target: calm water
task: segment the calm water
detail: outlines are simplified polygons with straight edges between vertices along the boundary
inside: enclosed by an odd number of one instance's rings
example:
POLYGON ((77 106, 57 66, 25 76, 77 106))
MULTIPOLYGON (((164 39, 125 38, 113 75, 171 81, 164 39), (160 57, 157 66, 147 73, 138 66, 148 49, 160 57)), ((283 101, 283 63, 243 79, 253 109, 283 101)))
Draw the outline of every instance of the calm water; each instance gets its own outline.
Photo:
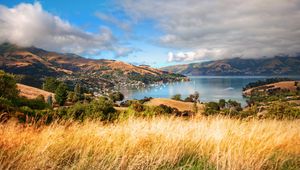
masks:
MULTIPOLYGON (((145 97, 145 96, 149 97, 158 98, 170 98, 176 94, 181 94, 183 99, 189 95, 197 91, 200 93, 200 101, 206 102, 209 101, 217 101, 220 99, 227 99, 225 100, 232 99, 238 101, 245 105, 245 100, 242 95, 242 88, 248 83, 266 79, 271 77, 261 76, 200 76, 196 77, 190 77, 191 81, 189 82, 181 82, 165 84, 157 86, 150 87, 137 89, 124 89, 120 90, 125 94, 125 99, 141 99, 145 97)), ((300 79, 300 76, 288 77, 294 79, 300 79)))

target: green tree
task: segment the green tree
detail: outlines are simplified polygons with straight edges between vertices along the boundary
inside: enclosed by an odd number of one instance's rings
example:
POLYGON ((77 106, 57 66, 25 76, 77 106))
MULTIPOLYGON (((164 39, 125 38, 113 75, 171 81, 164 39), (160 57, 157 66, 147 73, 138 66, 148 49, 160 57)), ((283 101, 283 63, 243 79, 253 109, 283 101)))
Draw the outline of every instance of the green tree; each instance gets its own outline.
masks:
POLYGON ((80 84, 76 84, 74 90, 74 92, 72 100, 74 102, 76 102, 84 99, 83 92, 83 91, 80 84))
POLYGON ((118 101, 122 101, 124 99, 124 95, 120 92, 113 92, 109 94, 109 98, 114 102, 118 101))
POLYGON ((226 105, 226 101, 224 99, 220 99, 219 102, 219 107, 223 109, 223 107, 224 109, 226 105))
POLYGON ((199 92, 196 91, 195 93, 188 96, 184 101, 187 102, 199 102, 199 98, 200 96, 199 92))
POLYGON ((209 102, 205 104, 205 114, 208 115, 212 115, 218 113, 220 110, 219 104, 216 102, 209 102))
POLYGON ((54 93, 60 84, 61 82, 52 77, 47 77, 49 78, 46 78, 44 83, 43 84, 43 90, 47 91, 52 92, 54 93))
POLYGON ((53 102, 52 95, 51 95, 47 97, 47 104, 50 106, 52 106, 53 102))
POLYGON ((18 97, 19 92, 17 88, 16 82, 13 75, 6 73, 5 72, 0 70, 0 97, 3 97, 9 99, 18 97))
POLYGON ((66 100, 67 100, 68 94, 67 89, 68 89, 66 84, 62 83, 61 82, 55 91, 55 99, 57 103, 61 106, 63 106, 64 105, 66 100))
POLYGON ((174 97, 173 95, 171 99, 179 101, 181 101, 181 94, 175 94, 174 97))

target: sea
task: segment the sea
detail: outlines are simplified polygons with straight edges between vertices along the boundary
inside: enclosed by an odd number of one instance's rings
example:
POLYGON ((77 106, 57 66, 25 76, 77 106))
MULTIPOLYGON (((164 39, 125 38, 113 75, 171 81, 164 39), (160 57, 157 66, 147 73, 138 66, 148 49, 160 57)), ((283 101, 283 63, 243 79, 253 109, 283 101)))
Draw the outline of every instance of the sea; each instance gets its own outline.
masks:
MULTIPOLYGON (((145 97, 162 98, 170 98, 176 94, 181 94, 183 100, 185 98, 189 95, 192 94, 196 91, 200 93, 200 102, 219 101, 219 99, 223 99, 227 100, 231 99, 240 102, 244 107, 246 104, 246 98, 243 97, 242 93, 243 87, 245 87, 248 83, 253 82, 260 80, 266 80, 264 79, 279 77, 277 76, 190 76, 190 81, 186 82, 178 82, 162 84, 158 84, 146 87, 136 88, 121 88, 120 90, 125 96, 125 100, 132 99, 141 99, 145 97)), ((295 80, 300 80, 300 76, 280 76, 280 78, 289 78, 295 80)))

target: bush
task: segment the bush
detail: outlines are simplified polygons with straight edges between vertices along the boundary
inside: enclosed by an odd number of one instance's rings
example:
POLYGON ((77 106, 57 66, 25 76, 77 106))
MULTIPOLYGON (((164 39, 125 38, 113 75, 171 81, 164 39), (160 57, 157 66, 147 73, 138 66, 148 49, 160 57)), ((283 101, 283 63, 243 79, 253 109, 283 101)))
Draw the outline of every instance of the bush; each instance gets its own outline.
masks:
POLYGON ((139 102, 136 100, 127 100, 120 103, 121 108, 122 107, 127 107, 131 106, 134 102, 139 102))
MULTIPOLYGON (((113 102, 104 97, 100 97, 98 100, 94 100, 91 102, 89 107, 91 108, 90 113, 92 115, 96 113, 101 114, 102 118, 102 120, 110 120, 114 118, 115 118, 114 114, 116 111, 113 106, 113 102)), ((95 116, 91 116, 92 118, 95 116)))
POLYGON ((11 101, 3 97, 0 97, 0 112, 11 112, 9 111, 13 110, 13 105, 11 101))
POLYGON ((225 108, 226 104, 226 103, 225 99, 220 99, 219 102, 219 107, 221 108, 225 108))
POLYGON ((156 106, 154 107, 153 112, 157 115, 169 114, 173 114, 174 110, 175 109, 166 105, 162 104, 158 106, 156 106))
POLYGON ((216 102, 208 102, 210 103, 206 103, 205 106, 205 114, 208 115, 212 115, 218 113, 220 110, 219 104, 216 102))
POLYGON ((68 94, 67 89, 69 88, 65 85, 67 84, 62 83, 60 84, 59 85, 55 91, 55 98, 57 103, 61 106, 63 106, 64 105, 66 100, 67 100, 68 94))
POLYGON ((42 110, 49 107, 49 105, 44 101, 40 99, 28 99, 24 97, 18 97, 20 98, 13 99, 12 102, 13 103, 15 107, 19 107, 26 106, 32 109, 42 110))
POLYGON ((142 99, 138 101, 142 104, 143 104, 153 99, 152 97, 145 97, 142 99))
POLYGON ((31 117, 35 116, 35 111, 29 107, 27 106, 22 106, 21 108, 20 106, 20 111, 26 115, 31 117))
POLYGON ((173 95, 171 99, 179 101, 181 101, 181 94, 175 94, 174 97, 173 95))
POLYGON ((138 102, 133 102, 135 103, 132 103, 130 107, 136 112, 141 112, 145 111, 145 109, 144 105, 138 102))
POLYGON ((198 92, 196 91, 195 93, 188 96, 184 101, 187 102, 199 102, 199 98, 200 96, 198 92))
POLYGON ((72 100, 73 102, 82 101, 84 99, 83 90, 80 84, 76 84, 74 88, 74 92, 72 100))
POLYGON ((72 106, 68 108, 62 108, 58 109, 57 113, 61 118, 68 119, 78 120, 83 121, 87 119, 111 120, 117 118, 116 111, 113 106, 113 102, 103 97, 98 98, 100 99, 94 100, 90 103, 82 103, 78 102, 72 106))
POLYGON ((122 101, 124 99, 124 95, 120 92, 113 92, 109 94, 109 98, 114 102, 118 101, 122 101))
POLYGON ((205 104, 205 113, 206 115, 221 114, 231 116, 238 116, 239 112, 243 110, 240 103, 237 102, 233 100, 229 100, 227 101, 223 99, 222 99, 218 101, 220 102, 210 102, 205 104))
POLYGON ((61 82, 52 77, 47 77, 49 78, 46 78, 44 83, 43 84, 43 90, 47 91, 52 92, 54 93, 58 87, 61 82))
POLYGON ((0 70, 0 97, 4 97, 5 98, 10 99, 18 97, 19 93, 18 89, 17 88, 16 82, 13 75, 5 73, 5 72, 0 70))
POLYGON ((239 103, 233 100, 228 100, 227 103, 227 108, 231 109, 232 108, 233 108, 238 111, 242 111, 241 103, 239 103))
POLYGON ((268 111, 266 116, 267 118, 284 119, 299 119, 300 117, 300 109, 297 107, 289 103, 285 102, 275 102, 266 110, 268 111))

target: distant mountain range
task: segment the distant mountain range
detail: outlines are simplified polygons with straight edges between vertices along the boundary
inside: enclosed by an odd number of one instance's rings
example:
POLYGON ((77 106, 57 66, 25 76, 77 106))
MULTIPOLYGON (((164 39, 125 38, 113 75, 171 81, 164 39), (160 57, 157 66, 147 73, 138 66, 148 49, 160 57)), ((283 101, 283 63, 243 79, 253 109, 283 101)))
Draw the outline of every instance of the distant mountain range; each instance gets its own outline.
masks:
POLYGON ((208 75, 213 76, 236 76, 243 75, 252 76, 256 75, 259 76, 263 75, 267 76, 274 75, 300 75, 300 56, 296 57, 281 56, 277 56, 272 58, 248 59, 235 58, 204 62, 170 66, 161 68, 161 69, 165 71, 169 71, 174 73, 187 75, 192 76, 208 75))
POLYGON ((144 65, 140 66, 136 66, 119 61, 102 59, 98 60, 94 59, 89 59, 73 54, 64 54, 55 52, 51 52, 34 47, 23 48, 9 43, 0 44, 0 69, 12 73, 19 75, 21 83, 32 86, 38 87, 40 88, 45 77, 55 77, 71 85, 79 82, 88 88, 93 91, 98 91, 112 87, 119 86, 142 85, 160 82, 164 82, 179 81, 187 77, 181 75, 170 73, 144 65))

